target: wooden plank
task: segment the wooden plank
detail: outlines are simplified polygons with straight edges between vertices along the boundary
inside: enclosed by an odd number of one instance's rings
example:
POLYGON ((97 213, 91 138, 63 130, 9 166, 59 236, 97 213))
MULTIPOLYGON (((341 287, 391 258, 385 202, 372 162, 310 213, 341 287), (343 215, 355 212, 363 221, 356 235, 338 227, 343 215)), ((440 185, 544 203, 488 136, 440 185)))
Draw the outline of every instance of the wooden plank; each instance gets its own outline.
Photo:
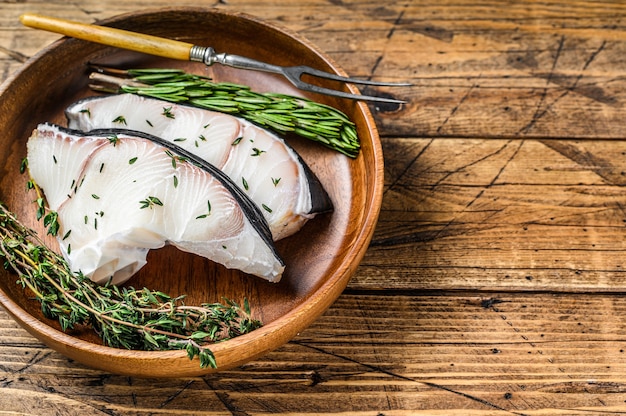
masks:
POLYGON ((386 159, 386 188, 377 229, 370 247, 350 287, 356 289, 378 288, 427 290, 431 289, 524 290, 624 292, 626 287, 624 257, 626 229, 623 196, 626 166, 626 146, 623 142, 607 141, 541 140, 404 139, 383 140, 386 159))
MULTIPOLYGON (((588 2, 579 2, 572 11, 568 2, 555 2, 550 5, 513 6, 502 12, 491 3, 381 6, 374 2, 360 2, 356 5, 338 3, 328 14, 326 2, 311 2, 295 5, 285 5, 284 13, 276 17, 275 8, 241 1, 219 6, 223 9, 247 11, 298 32, 318 45, 354 76, 413 81, 416 86, 409 88, 380 90, 411 100, 408 106, 372 106, 383 134, 392 135, 495 137, 538 137, 623 138, 624 124, 619 104, 624 102, 626 87, 620 73, 621 58, 624 54, 624 36, 614 18, 624 5, 607 3, 602 8, 588 2), (536 19, 549 19, 551 27, 537 26, 536 19)), ((8 13, 3 23, 12 31, 4 33, 0 47, 29 56, 56 37, 20 27, 16 19, 24 8, 19 5, 6 5, 8 13)), ((47 5, 49 13, 86 21, 94 21, 132 10, 132 2, 113 12, 104 11, 93 2, 87 2, 82 9, 68 8, 61 4, 47 5)))
MULTIPOLYGON (((0 384, 11 398, 0 399, 0 410, 13 411, 35 400, 44 400, 42 408, 54 402, 66 414, 79 414, 86 409, 93 413, 139 414, 139 410, 163 414, 183 414, 193 408, 200 414, 214 415, 227 413, 334 414, 476 414, 582 414, 586 412, 609 412, 622 406, 626 383, 623 376, 626 366, 626 299, 620 296, 496 293, 478 295, 471 293, 424 293, 414 296, 385 296, 373 291, 369 294, 345 294, 313 325, 284 347, 240 368, 202 377, 146 380, 112 375, 88 369, 40 346, 34 354, 34 345, 13 343, 4 334, 12 324, 4 312, 0 313, 0 384), (554 408, 569 409, 560 413, 554 408)), ((13 336, 28 338, 21 329, 10 328, 13 336)))
MULTIPOLYGON (((145 380, 102 373, 75 363, 41 345, 0 310, 0 411, 59 415, 144 414, 251 415, 255 414, 436 415, 579 415, 595 413, 624 414, 626 355, 624 234, 626 229, 623 193, 626 177, 623 105, 626 93, 623 71, 626 37, 623 21, 626 5, 621 2, 552 0, 548 2, 457 1, 386 3, 372 0, 279 2, 231 0, 214 4, 222 10, 246 12, 288 28, 308 38, 352 75, 368 78, 413 81, 415 87, 378 90, 411 100, 406 106, 371 105, 384 142, 386 187, 379 224, 369 250, 345 294, 314 324, 282 348, 240 368, 199 378, 145 380)), ((16 18, 27 10, 91 22, 147 6, 133 1, 113 5, 91 0, 75 5, 60 0, 4 3, 0 5, 0 79, 5 79, 27 59, 59 36, 22 28, 16 18)), ((161 0, 154 0, 149 7, 170 6, 161 0)), ((199 5, 185 0, 176 5, 199 5)))

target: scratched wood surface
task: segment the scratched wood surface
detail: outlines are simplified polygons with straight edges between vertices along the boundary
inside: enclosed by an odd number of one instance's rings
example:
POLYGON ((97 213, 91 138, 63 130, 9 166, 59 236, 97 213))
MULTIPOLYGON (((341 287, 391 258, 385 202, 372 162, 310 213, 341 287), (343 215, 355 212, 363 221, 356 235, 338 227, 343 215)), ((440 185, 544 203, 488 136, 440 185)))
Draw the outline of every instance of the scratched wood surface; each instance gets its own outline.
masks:
MULTIPOLYGON (((626 119, 622 113, 626 98, 626 3, 593 1, 497 2, 482 0, 384 2, 363 0, 251 1, 204 2, 206 6, 250 13, 301 33, 329 54, 350 74, 388 80, 410 80, 414 88, 377 90, 409 100, 407 106, 371 106, 382 137, 386 164, 385 191, 379 224, 367 254, 344 294, 320 319, 285 346, 240 368, 199 378, 143 380, 94 371, 71 361, 34 340, 0 309, 0 412, 4 414, 114 415, 164 414, 251 415, 268 414, 433 415, 563 415, 626 414, 626 245, 626 119)), ((20 27, 17 16, 29 10, 89 22, 142 8, 167 6, 170 2, 154 0, 64 2, 66 1, 0 1, 0 77, 6 78, 29 57, 58 37, 20 27)))

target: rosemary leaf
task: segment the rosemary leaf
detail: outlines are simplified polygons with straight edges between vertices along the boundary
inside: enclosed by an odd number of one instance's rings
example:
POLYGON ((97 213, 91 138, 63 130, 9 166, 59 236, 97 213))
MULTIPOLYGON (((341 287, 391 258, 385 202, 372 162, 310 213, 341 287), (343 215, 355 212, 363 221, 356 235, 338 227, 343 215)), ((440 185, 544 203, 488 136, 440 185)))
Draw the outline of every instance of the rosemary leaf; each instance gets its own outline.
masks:
MULTIPOLYGON (((106 75, 106 83, 119 86, 117 92, 143 95, 171 102, 182 103, 210 110, 227 113, 241 117, 281 135, 295 134, 320 143, 353 158, 359 155, 360 145, 355 126, 344 113, 330 106, 300 97, 274 93, 261 93, 253 91, 248 86, 225 82, 215 83, 208 78, 173 69, 149 68, 151 69, 132 69, 125 71, 115 71, 114 76, 106 75), (130 82, 121 76, 131 77, 130 82), (113 83, 116 77, 120 80, 113 83)), ((111 70, 99 66, 98 72, 92 74, 92 81, 94 88, 105 81, 99 79, 99 72, 106 74, 111 70)))

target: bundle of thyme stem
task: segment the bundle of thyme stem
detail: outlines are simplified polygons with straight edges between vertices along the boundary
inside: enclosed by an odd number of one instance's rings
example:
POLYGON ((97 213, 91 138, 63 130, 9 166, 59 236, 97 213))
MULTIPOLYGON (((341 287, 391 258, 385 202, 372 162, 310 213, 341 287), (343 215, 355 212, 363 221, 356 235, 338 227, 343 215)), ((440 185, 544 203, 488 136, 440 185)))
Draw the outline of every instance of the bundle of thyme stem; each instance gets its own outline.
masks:
POLYGON ((131 287, 123 288, 113 285, 99 286, 81 274, 73 273, 63 258, 45 245, 35 232, 23 224, 0 202, 0 257, 4 257, 4 268, 13 270, 18 276, 17 283, 30 290, 41 304, 43 314, 48 318, 57 319, 64 331, 83 325, 91 326, 102 339, 104 344, 112 347, 145 350, 162 350, 185 349, 190 359, 198 357, 202 368, 210 367, 216 368, 217 364, 208 344, 227 339, 249 332, 261 326, 261 322, 251 318, 249 305, 246 299, 242 306, 226 298, 225 303, 203 304, 199 306, 188 306, 183 303, 183 296, 173 298, 164 293, 147 289, 137 290, 131 287))
POLYGON ((94 71, 90 77, 92 89, 103 92, 116 93, 130 93, 152 97, 171 102, 182 103, 197 107, 236 115, 282 135, 292 133, 320 143, 353 158, 359 154, 360 146, 355 125, 344 113, 330 106, 300 97, 274 93, 261 93, 253 91, 248 86, 224 82, 216 83, 205 77, 188 73, 181 70, 156 68, 123 70, 94 66, 94 71))

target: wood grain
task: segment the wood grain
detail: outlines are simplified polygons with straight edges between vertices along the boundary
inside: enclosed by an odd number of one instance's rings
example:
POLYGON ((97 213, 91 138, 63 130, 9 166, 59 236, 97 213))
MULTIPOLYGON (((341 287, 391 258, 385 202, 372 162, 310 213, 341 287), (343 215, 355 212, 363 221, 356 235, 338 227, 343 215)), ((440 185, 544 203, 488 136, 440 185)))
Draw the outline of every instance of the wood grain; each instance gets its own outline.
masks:
MULTIPOLYGON (((156 414, 185 414, 191 409, 207 415, 232 413, 237 414, 296 414, 307 410, 316 413, 373 414, 512 414, 534 414, 533 410, 550 405, 569 410, 560 414, 579 414, 615 411, 623 406, 624 382, 623 373, 626 368, 626 327, 623 322, 605 319, 609 310, 617 315, 626 313, 626 301, 620 296, 491 293, 487 295, 439 293, 385 296, 345 293, 326 314, 291 343, 237 370, 193 378, 144 380, 97 372, 73 363, 35 343, 3 315, 0 354, 3 387, 16 394, 23 392, 24 401, 59 399, 55 403, 70 406, 74 400, 82 405, 66 414, 100 414, 137 414, 148 409, 156 414)), ((15 411, 23 407, 24 403, 0 399, 1 409, 15 411)))
MULTIPOLYGON (((322 317, 286 345, 242 367, 204 377, 148 380, 111 375, 81 366, 40 345, 4 313, 0 313, 0 411, 35 414, 191 414, 224 415, 298 414, 403 415, 560 415, 626 414, 626 264, 624 260, 626 221, 624 187, 626 183, 625 94, 626 4, 614 1, 493 2, 488 0, 384 3, 372 1, 306 0, 302 2, 229 0, 206 5, 250 13, 298 32, 324 50, 351 75, 382 80, 410 80, 414 88, 372 90, 410 100, 405 106, 370 106, 382 136, 385 159, 385 189, 380 219, 370 247, 346 291, 322 317)), ((17 19, 22 12, 34 11, 89 23, 140 8, 167 6, 163 1, 100 2, 85 0, 78 6, 56 1, 0 2, 0 65, 3 79, 57 36, 22 28, 17 19)))

